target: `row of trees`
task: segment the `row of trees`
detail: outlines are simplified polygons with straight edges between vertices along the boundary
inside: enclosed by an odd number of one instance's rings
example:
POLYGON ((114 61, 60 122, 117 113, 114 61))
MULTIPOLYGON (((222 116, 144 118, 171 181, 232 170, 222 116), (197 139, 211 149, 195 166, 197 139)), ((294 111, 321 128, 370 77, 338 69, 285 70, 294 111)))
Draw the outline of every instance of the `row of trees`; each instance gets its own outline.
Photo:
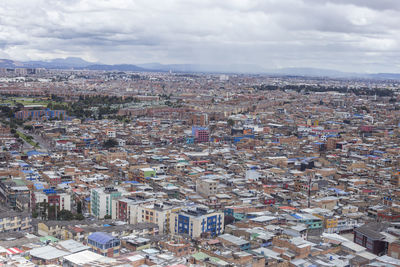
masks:
MULTIPOLYGON (((114 96, 103 96, 99 95, 91 96, 80 96, 78 100, 74 102, 70 103, 66 103, 63 98, 55 95, 49 95, 48 97, 51 101, 47 104, 47 108, 54 110, 66 110, 69 115, 75 116, 79 118, 88 118, 101 119, 105 115, 116 115, 119 109, 111 106, 116 105, 130 103, 136 103, 141 101, 137 98, 131 97, 126 97, 126 98, 114 96)), ((19 121, 14 118, 14 114, 19 111, 24 107, 23 104, 16 102, 14 107, 0 106, 1 117, 10 119, 10 126, 15 129, 18 125, 22 126, 23 122, 19 121)))
POLYGON ((95 118, 96 115, 98 116, 96 118, 101 119, 105 115, 115 114, 119 111, 117 108, 113 108, 112 105, 124 104, 134 102, 141 102, 137 98, 129 97, 124 98, 115 96, 80 96, 79 100, 70 104, 66 108, 68 114, 75 116, 79 118, 95 118), (92 109, 90 108, 97 107, 97 110, 92 109))
POLYGON ((374 96, 372 95, 391 97, 394 95, 394 91, 389 89, 383 88, 369 88, 365 87, 359 88, 350 88, 346 86, 340 87, 335 86, 313 85, 289 85, 281 86, 261 84, 263 85, 259 85, 253 86, 254 89, 259 91, 268 90, 266 91, 281 90, 283 91, 288 90, 293 90, 297 92, 324 92, 333 91, 341 93, 352 93, 356 95, 367 95, 374 96))
POLYGON ((125 97, 125 98, 114 96, 108 96, 97 95, 93 96, 80 96, 78 101, 77 102, 91 106, 101 105, 106 104, 104 105, 121 104, 133 102, 140 102, 137 98, 131 97, 125 97))
POLYGON ((39 203, 35 209, 32 213, 32 217, 35 218, 39 218, 43 220, 63 220, 67 221, 74 220, 83 220, 84 218, 83 214, 82 213, 82 203, 79 201, 77 204, 77 213, 72 213, 71 211, 65 210, 59 210, 57 206, 51 205, 47 202, 45 202, 39 203))

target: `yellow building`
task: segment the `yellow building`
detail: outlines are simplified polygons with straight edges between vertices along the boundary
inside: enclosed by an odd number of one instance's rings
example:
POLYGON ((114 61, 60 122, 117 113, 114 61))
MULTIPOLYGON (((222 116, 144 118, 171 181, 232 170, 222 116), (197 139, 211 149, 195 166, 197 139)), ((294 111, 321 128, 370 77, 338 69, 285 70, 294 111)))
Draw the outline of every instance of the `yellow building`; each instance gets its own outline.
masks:
POLYGON ((160 233, 168 233, 170 228, 170 219, 171 213, 175 212, 179 212, 180 207, 173 206, 166 203, 154 203, 156 204, 151 204, 138 207, 138 217, 137 219, 138 223, 145 222, 154 223, 158 225, 160 233))
POLYGON ((2 211, 0 214, 0 232, 8 232, 23 231, 27 231, 31 230, 32 226, 31 222, 32 220, 30 214, 11 211, 2 211))
POLYGON ((43 222, 39 222, 37 228, 38 226, 38 234, 41 236, 52 236, 62 240, 69 238, 66 228, 69 224, 69 222, 61 222, 45 221, 43 222))
POLYGON ((338 225, 338 219, 334 217, 330 217, 332 218, 324 218, 324 227, 327 229, 332 228, 336 228, 338 225))
POLYGON ((323 225, 324 229, 328 229, 327 233, 328 232, 335 232, 335 231, 338 226, 338 218, 333 216, 331 216, 315 213, 313 215, 319 218, 323 221, 323 225))

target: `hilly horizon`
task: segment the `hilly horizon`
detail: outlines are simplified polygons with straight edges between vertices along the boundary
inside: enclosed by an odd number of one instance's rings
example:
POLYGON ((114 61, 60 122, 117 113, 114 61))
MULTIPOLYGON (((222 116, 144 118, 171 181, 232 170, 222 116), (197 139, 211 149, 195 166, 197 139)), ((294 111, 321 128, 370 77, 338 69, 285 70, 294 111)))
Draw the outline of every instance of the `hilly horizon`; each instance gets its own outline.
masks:
POLYGON ((49 60, 23 61, 19 61, 8 59, 0 59, 0 68, 34 68, 57 69, 87 70, 110 71, 156 72, 167 72, 169 71, 181 73, 215 73, 238 74, 261 74, 268 75, 291 76, 318 77, 345 78, 391 79, 396 80, 400 80, 400 73, 359 73, 345 72, 336 70, 328 69, 305 67, 293 67, 273 69, 267 69, 255 64, 227 64, 223 65, 207 64, 162 64, 157 62, 138 64, 104 64, 97 62, 90 62, 78 57, 69 57, 65 58, 56 58, 49 60))

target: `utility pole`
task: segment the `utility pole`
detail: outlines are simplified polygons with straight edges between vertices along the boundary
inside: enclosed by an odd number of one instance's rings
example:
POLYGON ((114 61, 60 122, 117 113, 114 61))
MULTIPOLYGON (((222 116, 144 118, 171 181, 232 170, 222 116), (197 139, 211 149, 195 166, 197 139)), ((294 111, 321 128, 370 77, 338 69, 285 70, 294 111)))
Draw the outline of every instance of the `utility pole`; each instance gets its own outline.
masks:
POLYGON ((57 220, 57 204, 55 201, 54 205, 55 209, 55 220, 57 220))
POLYGON ((308 189, 308 208, 310 208, 311 204, 311 194, 312 178, 313 174, 309 174, 308 189))
POLYGON ((257 154, 256 143, 256 137, 253 131, 253 150, 255 154, 255 158, 257 158, 257 154))

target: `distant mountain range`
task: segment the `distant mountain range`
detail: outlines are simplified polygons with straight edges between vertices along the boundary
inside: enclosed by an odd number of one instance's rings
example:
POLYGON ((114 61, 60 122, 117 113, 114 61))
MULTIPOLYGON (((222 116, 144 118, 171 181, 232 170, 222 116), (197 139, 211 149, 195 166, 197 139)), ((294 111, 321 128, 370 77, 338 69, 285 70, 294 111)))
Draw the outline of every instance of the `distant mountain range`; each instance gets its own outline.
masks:
POLYGON ((334 70, 313 68, 293 68, 267 69, 254 64, 229 64, 223 65, 201 64, 169 64, 151 63, 134 65, 132 64, 121 64, 111 65, 89 62, 77 57, 68 57, 64 59, 62 58, 53 59, 48 61, 17 61, 6 59, 0 59, 0 68, 35 68, 58 69, 90 70, 111 71, 155 72, 169 72, 167 71, 186 73, 224 73, 231 74, 235 73, 252 74, 264 74, 282 76, 294 76, 317 77, 348 78, 390 79, 396 80, 400 80, 400 74, 396 73, 378 73, 374 74, 354 73, 343 72, 334 70))
POLYGON ((127 64, 109 65, 98 63, 89 62, 77 57, 67 57, 66 59, 58 58, 47 61, 28 61, 24 62, 5 59, 0 59, 0 68, 35 68, 58 69, 68 69, 81 70, 85 69, 89 70, 120 71, 150 71, 132 64, 127 64))
POLYGON ((95 64, 86 61, 80 58, 72 57, 64 59, 55 59, 48 61, 27 61, 25 62, 21 61, 17 61, 6 59, 0 59, 0 68, 36 68, 59 69, 57 68, 63 69, 80 68, 95 64))
POLYGON ((201 73, 265 73, 265 69, 257 65, 253 64, 235 64, 223 65, 201 64, 170 64, 150 63, 145 64, 140 64, 137 66, 147 69, 157 71, 169 71, 178 72, 201 73))

